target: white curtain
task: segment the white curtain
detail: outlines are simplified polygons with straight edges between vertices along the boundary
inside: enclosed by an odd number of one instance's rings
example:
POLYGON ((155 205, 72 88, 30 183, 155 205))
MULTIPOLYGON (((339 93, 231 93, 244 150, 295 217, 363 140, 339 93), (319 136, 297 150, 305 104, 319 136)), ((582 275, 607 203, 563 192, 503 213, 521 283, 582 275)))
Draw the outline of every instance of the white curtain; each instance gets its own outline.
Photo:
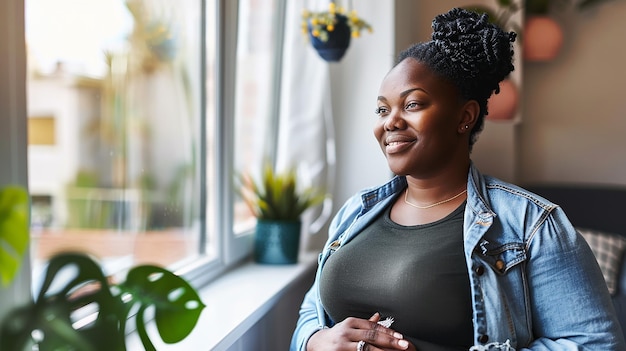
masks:
MULTIPOLYGON (((301 31, 301 15, 303 8, 302 2, 287 1, 283 58, 280 109, 280 118, 278 135, 277 166, 278 170, 294 164, 297 168, 302 185, 311 185, 321 187, 330 195, 333 191, 335 163, 335 144, 331 104, 329 65, 319 57, 301 31)), ((310 212, 303 220, 306 232, 317 233, 324 225, 332 212, 332 202, 330 197, 322 207, 310 212)))

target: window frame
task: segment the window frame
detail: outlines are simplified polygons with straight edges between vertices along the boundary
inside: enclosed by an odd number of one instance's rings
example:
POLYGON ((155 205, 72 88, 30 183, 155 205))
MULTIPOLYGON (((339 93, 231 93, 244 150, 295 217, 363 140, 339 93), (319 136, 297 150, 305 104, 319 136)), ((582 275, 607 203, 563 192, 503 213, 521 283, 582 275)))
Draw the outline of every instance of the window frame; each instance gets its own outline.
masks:
MULTIPOLYGON (((214 132, 213 136, 217 141, 214 152, 216 161, 213 172, 218 188, 213 199, 216 209, 207 208, 205 199, 201 208, 202 212, 216 210, 215 228, 208 228, 204 219, 205 235, 210 231, 218 233, 215 239, 219 259, 185 267, 179 272, 198 286, 205 285, 231 267, 240 263, 251 255, 253 248, 253 231, 249 230, 242 233, 234 233, 233 228, 234 212, 233 205, 235 201, 234 182, 235 167, 234 160, 235 111, 237 64, 236 60, 239 30, 239 0, 216 0, 217 16, 215 25, 216 37, 216 67, 215 71, 216 83, 214 132)), ((276 0, 275 9, 277 15, 275 24, 276 41, 273 78, 270 108, 271 123, 267 140, 273 141, 268 147, 267 153, 272 161, 276 161, 282 76, 283 42, 287 0, 276 0)), ((205 135, 203 139, 202 152, 207 152, 205 135)), ((204 112, 201 120, 206 121, 204 112)), ((207 88, 202 87, 203 95, 207 88)), ((205 16, 203 25, 207 25, 205 16)), ((206 54, 206 47, 202 52, 206 54)), ((207 130, 203 125, 203 131, 207 130)), ((205 58, 202 63, 206 64, 205 58)), ((205 188, 202 193, 206 194, 205 188)))
MULTIPOLYGON (((26 71, 25 23, 24 14, 24 0, 5 0, 0 5, 0 52, 12 54, 0 56, 0 164, 9 166, 0 168, 0 186, 15 184, 28 190, 27 155, 26 71)), ((21 267, 12 284, 5 288, 0 287, 0 298, 4 303, 0 305, 0 319, 14 306, 27 302, 30 298, 31 281, 30 258, 29 250, 26 250, 21 267)))
MULTIPOLYGON (((199 251, 204 252, 210 231, 215 233, 217 259, 212 259, 205 255, 177 270, 176 273, 182 275, 197 287, 202 287, 233 266, 246 260, 252 254, 253 232, 233 233, 233 204, 235 200, 233 189, 234 160, 233 142, 234 126, 233 119, 223 116, 234 116, 236 71, 236 53, 237 47, 239 0, 199 0, 202 11, 201 33, 202 47, 201 70, 203 77, 201 85, 201 155, 206 158, 208 152, 215 152, 215 167, 210 169, 203 163, 199 171, 202 195, 200 200, 201 218, 199 251), (207 107, 206 100, 207 54, 206 27, 212 23, 207 17, 207 6, 216 6, 216 20, 213 24, 216 31, 215 85, 216 83, 214 135, 217 139, 215 150, 207 150, 207 107), (218 185, 216 194, 207 194, 207 172, 212 172, 218 185), (207 211, 216 211, 214 228, 208 228, 207 211), (214 196, 213 202, 218 211, 207 207, 207 196, 214 196)), ((7 76, 0 90, 0 101, 7 101, 0 105, 0 114, 8 117, 0 119, 2 140, 2 150, 0 154, 0 162, 12 165, 0 173, 0 184, 19 184, 28 190, 27 152, 26 69, 27 61, 25 46, 25 0, 7 0, 2 3, 1 9, 5 20, 0 27, 0 48, 5 52, 13 52, 12 56, 0 57, 0 76, 7 76)), ((287 4, 285 0, 276 0, 278 15, 275 25, 278 37, 276 51, 275 68, 271 108, 276 112, 279 108, 280 96, 282 53, 282 39, 284 35, 284 15, 287 4)), ((0 289, 3 300, 12 302, 25 301, 31 290, 30 255, 27 251, 19 274, 10 289, 0 289)), ((272 132, 277 134, 278 114, 273 112, 272 132)), ((271 145, 273 158, 276 153, 276 145, 271 145)))

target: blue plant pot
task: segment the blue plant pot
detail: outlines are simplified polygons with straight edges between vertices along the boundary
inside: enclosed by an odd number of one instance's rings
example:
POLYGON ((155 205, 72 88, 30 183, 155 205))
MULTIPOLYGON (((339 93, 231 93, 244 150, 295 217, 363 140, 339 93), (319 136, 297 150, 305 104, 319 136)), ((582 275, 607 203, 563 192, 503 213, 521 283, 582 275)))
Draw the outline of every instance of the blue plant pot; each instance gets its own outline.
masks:
POLYGON ((337 22, 333 31, 328 33, 328 39, 325 43, 311 34, 310 25, 309 26, 309 37, 313 46, 316 50, 321 58, 329 62, 339 62, 346 52, 350 44, 351 36, 351 31, 347 22, 349 18, 340 14, 336 14, 337 22))
POLYGON ((301 221, 286 221, 258 220, 256 226, 254 248, 254 258, 256 262, 266 264, 293 264, 298 262, 298 258, 300 242, 300 237, 301 221))

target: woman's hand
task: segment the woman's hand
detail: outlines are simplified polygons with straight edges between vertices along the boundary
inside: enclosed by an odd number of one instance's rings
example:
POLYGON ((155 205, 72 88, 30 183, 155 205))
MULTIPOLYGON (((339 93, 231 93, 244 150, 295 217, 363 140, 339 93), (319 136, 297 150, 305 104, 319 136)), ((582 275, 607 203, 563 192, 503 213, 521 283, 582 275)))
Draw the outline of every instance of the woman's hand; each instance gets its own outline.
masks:
POLYGON ((376 323, 380 320, 380 316, 377 312, 368 320, 358 318, 350 317, 330 328, 321 330, 311 336, 307 344, 307 351, 325 351, 329 350, 340 351, 354 351, 358 350, 367 351, 386 351, 401 350, 416 351, 415 347, 409 342, 403 338, 402 334, 376 323), (360 340, 365 342, 362 349, 358 349, 360 340))

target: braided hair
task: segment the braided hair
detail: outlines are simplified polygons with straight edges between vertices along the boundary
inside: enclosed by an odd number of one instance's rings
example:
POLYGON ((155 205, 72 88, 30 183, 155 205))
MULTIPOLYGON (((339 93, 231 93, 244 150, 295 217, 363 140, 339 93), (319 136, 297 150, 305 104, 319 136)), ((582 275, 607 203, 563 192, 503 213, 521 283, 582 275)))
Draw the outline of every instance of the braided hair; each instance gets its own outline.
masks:
POLYGON ((487 101, 493 92, 499 93, 499 83, 503 80, 514 70, 513 61, 513 49, 512 44, 516 38, 516 32, 506 32, 497 26, 489 22, 487 14, 481 14, 459 8, 455 8, 446 13, 436 16, 432 23, 433 32, 431 41, 416 44, 401 52, 397 58, 396 65, 405 59, 411 57, 425 64, 437 74, 445 78, 457 87, 461 97, 467 100, 476 100, 480 107, 479 117, 470 134, 470 150, 484 126, 484 117, 488 114, 487 101))

